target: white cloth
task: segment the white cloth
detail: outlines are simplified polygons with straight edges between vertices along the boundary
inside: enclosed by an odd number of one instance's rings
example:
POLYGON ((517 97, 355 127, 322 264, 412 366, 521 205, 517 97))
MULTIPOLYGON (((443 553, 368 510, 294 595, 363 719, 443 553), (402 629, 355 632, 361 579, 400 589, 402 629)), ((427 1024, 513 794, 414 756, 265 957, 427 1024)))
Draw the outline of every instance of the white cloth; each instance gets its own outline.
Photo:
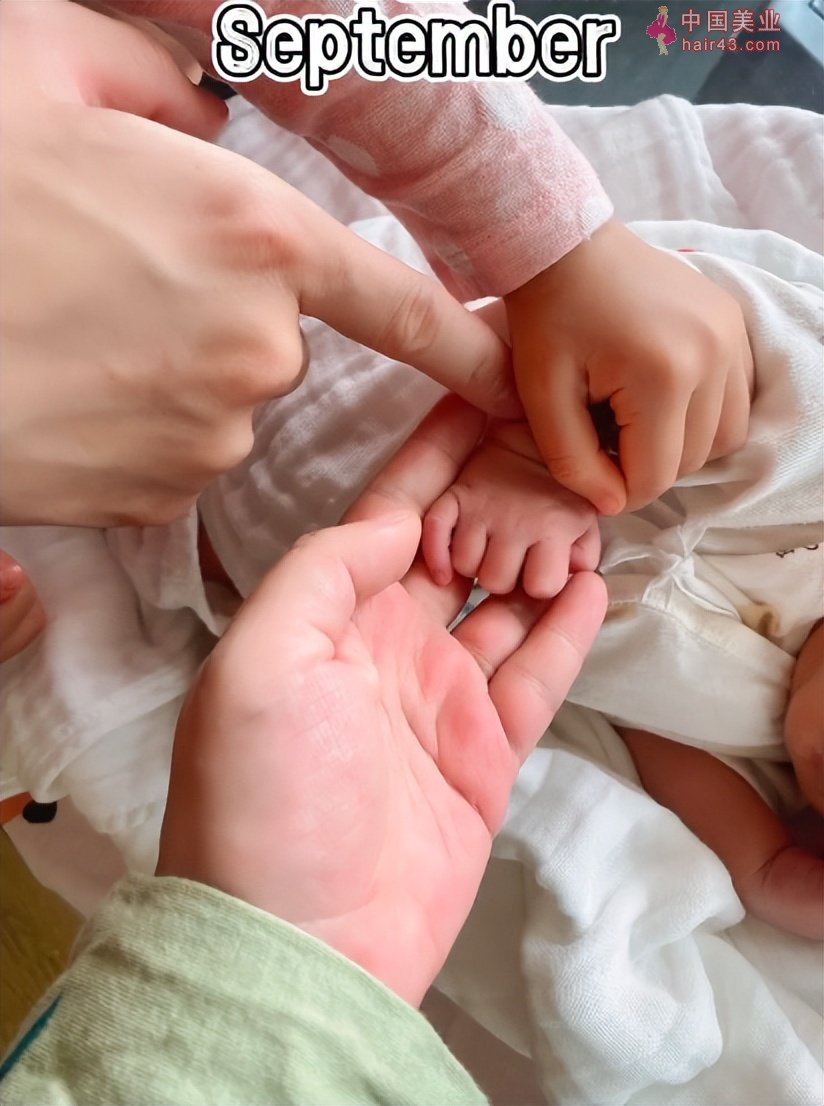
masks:
POLYGON ((213 613, 197 570, 195 516, 173 527, 103 532, 77 528, 3 528, 0 544, 27 568, 47 613, 46 629, 27 650, 3 664, 0 703, 4 739, 0 784, 4 797, 25 790, 44 803, 70 795, 98 832, 112 837, 133 865, 153 871, 164 804, 174 727, 182 698, 223 621, 213 613))
MULTIPOLYGON (((727 874, 717 858, 635 786, 631 761, 611 725, 594 711, 568 705, 519 778, 508 819, 475 910, 442 977, 443 987, 499 1037, 532 1058, 548 1101, 563 1103, 810 1103, 822 1101, 821 948, 742 917, 727 874)), ((51 619, 43 640, 20 659, 0 705, 14 782, 47 799, 66 787, 90 822, 119 834, 133 861, 147 866, 165 787, 173 713, 198 660, 219 628, 197 574, 194 521, 148 533, 3 531, 0 543, 22 559, 45 598, 51 619)), ((701 220, 673 228, 673 246, 700 245, 694 235, 707 233, 711 250, 729 257, 732 239, 720 228, 765 228, 773 235, 747 234, 750 264, 793 281, 781 268, 818 249, 822 222, 820 120, 790 109, 700 108, 666 97, 629 109, 559 109, 558 118, 595 165, 624 220, 701 220)), ((203 496, 203 517, 218 553, 244 593, 301 530, 331 522, 440 392, 410 370, 364 355, 311 322, 306 325, 314 362, 300 394, 260 410, 255 456, 203 496)), ((414 261, 416 249, 374 202, 359 195, 314 153, 237 104, 225 142, 273 167, 347 221, 369 221, 363 232, 414 261)))
POLYGON ((822 1101, 821 946, 774 929, 743 913, 723 864, 672 815, 632 784, 633 768, 625 747, 607 721, 593 711, 567 704, 522 771, 475 906, 436 985, 515 1051, 532 1056, 546 1100, 554 1104, 632 1104, 636 1106, 773 1106, 777 1103, 804 1106, 822 1101))

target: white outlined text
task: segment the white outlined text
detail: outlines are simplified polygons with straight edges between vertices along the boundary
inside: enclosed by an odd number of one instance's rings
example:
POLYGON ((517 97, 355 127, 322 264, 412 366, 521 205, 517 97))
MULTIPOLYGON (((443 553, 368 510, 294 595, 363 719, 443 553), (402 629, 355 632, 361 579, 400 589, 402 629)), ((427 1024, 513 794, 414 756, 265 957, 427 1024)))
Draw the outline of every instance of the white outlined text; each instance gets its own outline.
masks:
POLYGON ((266 15, 257 3, 226 0, 213 16, 212 62, 218 75, 233 83, 252 81, 262 74, 277 82, 299 81, 306 95, 325 93, 329 83, 352 69, 368 80, 431 81, 526 79, 538 73, 557 83, 577 79, 587 82, 601 82, 606 74, 606 46, 621 36, 620 18, 614 15, 549 15, 538 23, 515 12, 512 0, 490 0, 485 17, 466 14, 462 19, 440 16, 424 19, 412 13, 386 18, 371 2, 358 3, 350 16, 312 16, 266 15))

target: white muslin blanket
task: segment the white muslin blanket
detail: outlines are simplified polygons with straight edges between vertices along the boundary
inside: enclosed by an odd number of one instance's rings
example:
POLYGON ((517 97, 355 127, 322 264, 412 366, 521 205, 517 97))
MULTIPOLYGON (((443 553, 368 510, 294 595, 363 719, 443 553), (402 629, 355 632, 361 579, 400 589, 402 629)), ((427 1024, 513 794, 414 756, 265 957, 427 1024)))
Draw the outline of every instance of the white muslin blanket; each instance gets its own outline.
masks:
MULTIPOLYGON (((566 705, 521 774, 476 907, 439 981, 441 988, 503 1041, 532 1060, 549 1103, 813 1104, 822 1102, 822 947, 745 918, 724 867, 680 822, 639 790, 629 756, 606 716, 586 706, 566 705)), ((195 667, 226 622, 217 600, 199 581, 194 520, 146 531, 2 530, 0 542, 28 568, 47 606, 49 623, 43 639, 5 667, 0 712, 8 738, 1 781, 5 793, 24 787, 42 801, 67 794, 98 831, 112 835, 134 865, 152 865, 165 789, 174 718, 195 667)), ((691 263, 714 269, 745 302, 757 344, 775 363, 785 340, 808 366, 820 357, 821 119, 789 108, 698 108, 665 96, 630 109, 557 109, 561 123, 594 163, 621 217, 656 245, 697 248, 691 263)), ((259 409, 253 455, 203 495, 200 511, 216 551, 244 595, 302 531, 332 523, 442 392, 418 373, 359 349, 310 319, 305 326, 313 365, 299 392, 259 409)), ((268 166, 376 243, 423 269, 421 253, 399 225, 303 144, 237 102, 223 143, 268 166)), ((804 611, 751 671, 767 676, 749 702, 753 718, 767 702, 772 740, 804 611)), ((734 600, 700 571, 690 577, 728 628, 741 623, 734 600)), ((695 729, 721 753, 762 756, 765 743, 725 748, 727 729, 695 719, 695 729)), ((821 521, 820 502, 810 515, 778 516, 770 526, 808 527, 821 521)), ((576 693, 586 703, 602 684, 585 673, 576 693)), ((605 664, 614 689, 632 688, 632 671, 620 676, 605 664)), ((730 527, 753 526, 725 502, 730 527)), ((786 407, 763 413, 771 427, 786 416, 786 407)), ((794 403, 806 385, 794 383, 784 401, 794 403)), ((814 428, 812 401, 797 409, 814 428)), ((801 496, 809 504, 820 470, 801 496)), ((624 709, 598 702, 614 718, 624 709)), ((716 518, 703 535, 725 527, 716 518)))

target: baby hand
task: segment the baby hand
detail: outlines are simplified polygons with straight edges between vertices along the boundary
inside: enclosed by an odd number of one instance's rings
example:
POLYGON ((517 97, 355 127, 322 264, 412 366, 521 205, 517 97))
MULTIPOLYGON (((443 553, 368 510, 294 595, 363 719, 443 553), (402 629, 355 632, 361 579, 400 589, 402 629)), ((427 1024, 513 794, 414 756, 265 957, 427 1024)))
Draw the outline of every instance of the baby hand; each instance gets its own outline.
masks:
POLYGON ((807 800, 819 813, 824 814, 824 622, 819 622, 806 641, 796 661, 785 720, 785 739, 801 790, 807 800))
POLYGON ((0 550, 0 663, 22 652, 38 635, 45 625, 45 614, 34 588, 24 570, 6 553, 0 550))
POLYGON ((422 547, 425 561, 435 583, 445 586, 451 581, 453 570, 463 577, 477 578, 479 585, 492 594, 509 594, 520 580, 525 591, 534 598, 551 598, 560 592, 572 572, 596 568, 600 553, 600 541, 595 513, 590 503, 559 485, 547 472, 525 423, 500 423, 493 427, 453 484, 430 508, 423 521, 422 547))
POLYGON ((516 381, 529 423, 550 472, 562 485, 588 498, 604 515, 640 508, 672 486, 678 477, 699 470, 707 460, 728 454, 744 444, 747 431, 753 370, 751 351, 740 307, 730 295, 689 266, 646 244, 621 224, 612 220, 555 264, 505 298, 511 330, 516 381), (608 401, 618 427, 620 472, 600 445, 588 408, 608 401))

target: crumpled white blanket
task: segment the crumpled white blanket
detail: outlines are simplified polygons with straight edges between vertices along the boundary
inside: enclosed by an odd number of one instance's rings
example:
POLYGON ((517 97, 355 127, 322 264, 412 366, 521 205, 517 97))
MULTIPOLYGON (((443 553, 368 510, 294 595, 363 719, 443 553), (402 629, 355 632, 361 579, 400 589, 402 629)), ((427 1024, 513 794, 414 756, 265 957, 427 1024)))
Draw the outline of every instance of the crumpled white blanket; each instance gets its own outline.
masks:
MULTIPOLYGON (((592 711, 567 705, 522 773, 475 910, 440 980, 443 989, 513 1048, 532 1057, 547 1100, 560 1103, 807 1104, 822 1101, 821 947, 745 919, 724 868, 678 821, 636 788, 631 762, 610 724, 592 711)), ((142 866, 151 864, 162 804, 174 713, 192 672, 222 624, 197 577, 192 519, 175 527, 117 532, 3 530, 0 543, 27 566, 46 602, 51 622, 42 641, 5 669, 0 717, 10 738, 2 781, 7 792, 21 785, 43 800, 71 792, 75 804, 142 866)), ((757 238, 752 260, 768 268, 800 247, 819 251, 822 220, 820 119, 788 108, 697 108, 665 96, 630 109, 557 109, 561 122, 597 167, 622 219, 651 221, 692 219, 703 224, 773 231, 757 238)), ((388 364, 308 322, 313 368, 300 394, 260 409, 258 441, 278 450, 276 484, 264 450, 202 497, 202 514, 218 554, 244 593, 302 530, 331 522, 441 392, 436 386, 402 366, 388 364)), ((420 254, 402 230, 298 140, 284 135, 243 105, 235 105, 225 143, 263 162, 381 245, 422 266, 420 254)))

